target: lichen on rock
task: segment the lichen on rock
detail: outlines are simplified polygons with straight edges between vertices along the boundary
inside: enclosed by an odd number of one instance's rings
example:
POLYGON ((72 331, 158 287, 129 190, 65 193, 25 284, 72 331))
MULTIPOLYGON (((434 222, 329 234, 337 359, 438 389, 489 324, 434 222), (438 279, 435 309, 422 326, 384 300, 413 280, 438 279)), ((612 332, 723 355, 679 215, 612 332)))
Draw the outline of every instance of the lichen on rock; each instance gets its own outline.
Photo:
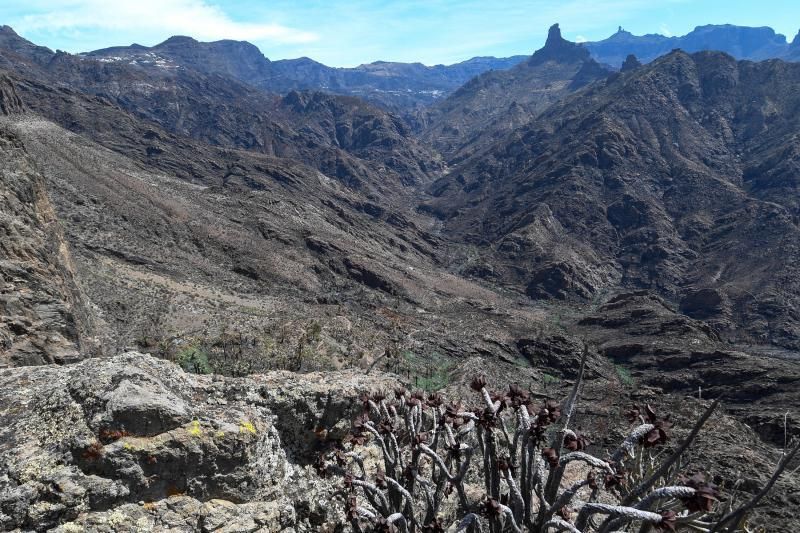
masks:
POLYGON ((302 375, 279 372, 239 379, 186 374, 169 362, 133 352, 112 358, 87 360, 67 367, 43 366, 0 370, 0 530, 115 531, 156 531, 170 528, 187 531, 317 531, 325 522, 339 520, 336 485, 318 476, 312 464, 316 442, 315 428, 349 423, 358 389, 390 384, 388 378, 346 372, 302 375))

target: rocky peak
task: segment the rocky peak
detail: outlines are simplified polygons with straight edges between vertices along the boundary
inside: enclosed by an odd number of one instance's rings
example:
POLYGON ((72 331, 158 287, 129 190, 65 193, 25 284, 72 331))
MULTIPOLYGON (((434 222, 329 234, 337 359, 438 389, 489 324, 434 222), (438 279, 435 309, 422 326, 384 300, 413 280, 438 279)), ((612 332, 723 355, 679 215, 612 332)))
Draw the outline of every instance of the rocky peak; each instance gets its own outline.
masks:
POLYGON ((282 100, 283 104, 289 107, 298 112, 304 110, 308 103, 309 99, 309 93, 302 92, 295 90, 291 90, 282 100))
POLYGON ((253 84, 269 76, 270 62, 255 45, 245 41, 225 40, 210 42, 200 42, 190 37, 174 36, 166 41, 151 48, 155 52, 181 65, 205 74, 214 74, 233 77, 238 80, 253 84))
POLYGON ((544 47, 551 46, 555 46, 565 41, 562 36, 559 24, 555 23, 549 28, 548 33, 548 37, 544 47))
POLYGON ((38 46, 18 35, 11 27, 5 25, 0 27, 0 51, 7 50, 19 55, 38 61, 44 61, 48 60, 54 54, 50 49, 42 46, 38 46))
POLYGON ((202 50, 208 53, 215 53, 222 56, 226 56, 230 59, 238 59, 250 61, 255 60, 263 61, 266 59, 261 52, 258 47, 247 41, 226 40, 222 40, 211 42, 200 42, 191 37, 183 36, 174 36, 161 43, 152 48, 159 51, 163 49, 175 52, 189 50, 202 50))
POLYGON ((173 36, 152 48, 157 48, 177 46, 189 46, 199 44, 199 42, 193 38, 188 36, 173 36))
POLYGON ((613 40, 611 39, 617 40, 626 39, 632 36, 632 33, 628 32, 629 31, 624 30, 622 26, 618 26, 618 28, 617 32, 610 37, 609 36, 609 40, 613 40))
POLYGON ((622 65, 621 70, 623 72, 634 70, 643 64, 638 60, 634 54, 629 54, 626 58, 622 65))
POLYGON ((551 61, 562 63, 571 63, 588 60, 590 56, 589 51, 580 45, 566 40, 562 36, 559 24, 556 23, 550 27, 547 39, 543 48, 535 52, 529 61, 529 64, 536 65, 551 61))

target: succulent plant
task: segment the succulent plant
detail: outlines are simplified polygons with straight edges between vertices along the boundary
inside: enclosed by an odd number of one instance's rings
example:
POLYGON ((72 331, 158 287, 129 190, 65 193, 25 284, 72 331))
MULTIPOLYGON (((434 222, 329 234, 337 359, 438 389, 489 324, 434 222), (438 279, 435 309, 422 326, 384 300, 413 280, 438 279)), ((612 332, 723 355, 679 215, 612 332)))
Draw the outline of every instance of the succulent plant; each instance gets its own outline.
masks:
MULTIPOLYGON (((480 396, 477 405, 470 408, 447 400, 440 394, 407 393, 404 388, 394 389, 395 405, 388 409, 383 393, 362 395, 364 410, 353 422, 350 435, 325 452, 344 474, 344 487, 349 493, 347 515, 355 531, 371 530, 440 533, 445 531, 537 533, 556 530, 577 533, 622 531, 629 527, 662 531, 747 531, 743 521, 754 500, 721 516, 718 487, 697 473, 675 479, 673 468, 720 403, 713 402, 672 454, 658 453, 669 440, 670 417, 660 417, 651 405, 635 406, 626 414, 633 426, 619 447, 605 459, 594 450, 589 439, 569 428, 578 398, 586 355, 579 376, 568 399, 561 404, 551 399, 534 408, 529 392, 514 384, 504 393, 489 393, 485 376, 476 376, 469 385, 480 396), (383 460, 369 477, 357 449, 366 445, 379 447, 383 460), (577 461, 589 468, 587 476, 567 486, 562 482, 567 467, 577 461), (484 498, 477 500, 467 495, 466 482, 483 482, 484 498)), ((772 477, 776 479, 798 448, 794 448, 772 477)))

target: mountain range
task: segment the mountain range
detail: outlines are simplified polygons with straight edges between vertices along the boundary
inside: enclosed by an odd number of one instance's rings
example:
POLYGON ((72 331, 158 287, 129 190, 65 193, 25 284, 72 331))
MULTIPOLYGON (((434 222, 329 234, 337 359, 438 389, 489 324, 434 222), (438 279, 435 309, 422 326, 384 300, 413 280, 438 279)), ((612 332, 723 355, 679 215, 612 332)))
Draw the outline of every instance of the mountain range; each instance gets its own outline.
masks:
MULTIPOLYGON (((716 424, 742 432, 732 456, 776 457, 788 436, 800 434, 800 271, 800 133, 800 63, 789 61, 797 47, 769 30, 702 26, 684 38, 635 37, 621 31, 606 41, 580 44, 565 40, 556 23, 542 48, 523 58, 480 58, 448 67, 380 63, 336 70, 310 60, 270 61, 248 42, 204 43, 178 36, 151 48, 136 45, 74 55, 37 46, 3 26, 0 38, 0 367, 70 364, 85 358, 113 356, 133 348, 173 360, 193 371, 242 376, 277 369, 304 372, 380 368, 432 391, 468 382, 475 368, 514 380, 566 388, 575 378, 581 352, 588 351, 589 389, 597 392, 587 411, 620 412, 632 401, 683 405, 689 396, 726 397, 727 415, 716 424)), ((789 478, 770 500, 782 527, 794 530, 797 480, 789 478)), ((761 464, 715 455, 718 466, 753 480, 741 490, 754 490, 765 477, 761 464)), ((30 526, 17 500, 3 499, 13 476, 0 476, 0 510, 30 526)), ((116 504, 138 505, 139 496, 121 492, 89 511, 105 512, 116 504)), ((70 518, 57 508, 45 518, 55 525, 70 518)), ((146 372, 164 374, 157 364, 146 372)))
MULTIPOLYGON (((280 94, 293 90, 317 90, 365 98, 396 111, 428 105, 447 96, 476 76, 488 71, 506 70, 526 60, 528 56, 520 55, 505 58, 477 57, 451 65, 426 66, 419 63, 401 63, 380 61, 351 68, 332 68, 308 58, 270 61, 251 43, 226 40, 209 43, 201 43, 191 38, 178 36, 150 48, 136 44, 87 52, 84 56, 110 62, 122 61, 146 67, 164 67, 182 65, 209 74, 228 76, 253 86, 280 94)), ((759 60, 777 58, 789 61, 800 61, 800 33, 791 43, 782 35, 767 27, 754 28, 729 25, 708 25, 698 27, 684 36, 674 37, 652 34, 637 36, 625 31, 620 27, 617 33, 601 41, 581 43, 596 61, 612 69, 619 69, 628 55, 635 55, 641 62, 648 62, 677 48, 690 52, 710 50, 722 51, 738 59, 759 60)))
POLYGON ((230 77, 259 88, 281 94, 294 90, 322 90, 334 93, 361 97, 396 109, 428 104, 451 92, 476 75, 488 70, 505 69, 523 60, 526 56, 516 56, 508 58, 478 57, 452 65, 425 66, 420 63, 377 62, 352 68, 332 68, 308 58, 271 61, 262 54, 257 47, 247 42, 225 41, 202 43, 188 37, 173 37, 153 47, 146 47, 135 44, 128 47, 115 47, 87 53, 83 56, 106 62, 124 62, 145 67, 189 67, 207 74, 217 74, 230 77))

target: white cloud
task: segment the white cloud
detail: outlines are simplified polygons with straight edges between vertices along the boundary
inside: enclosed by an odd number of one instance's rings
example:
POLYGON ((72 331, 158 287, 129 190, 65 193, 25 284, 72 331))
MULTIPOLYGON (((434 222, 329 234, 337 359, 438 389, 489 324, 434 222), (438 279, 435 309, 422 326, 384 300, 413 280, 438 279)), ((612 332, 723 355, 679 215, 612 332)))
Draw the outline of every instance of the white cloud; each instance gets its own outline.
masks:
POLYGON ((579 35, 575 37, 574 42, 579 43, 584 43, 589 41, 589 39, 582 35, 579 35))
POLYGON ((101 30, 123 32, 145 32, 149 34, 159 33, 165 35, 188 35, 201 40, 231 39, 280 43, 281 44, 307 43, 319 39, 315 33, 270 23, 241 22, 233 20, 221 9, 205 0, 64 0, 32 3, 42 3, 44 8, 36 14, 23 16, 15 25, 20 32, 50 31, 57 32, 88 30, 101 30))
POLYGON ((666 24, 662 24, 659 29, 660 33, 665 36, 667 37, 671 37, 674 35, 673 34, 670 30, 666 24))

